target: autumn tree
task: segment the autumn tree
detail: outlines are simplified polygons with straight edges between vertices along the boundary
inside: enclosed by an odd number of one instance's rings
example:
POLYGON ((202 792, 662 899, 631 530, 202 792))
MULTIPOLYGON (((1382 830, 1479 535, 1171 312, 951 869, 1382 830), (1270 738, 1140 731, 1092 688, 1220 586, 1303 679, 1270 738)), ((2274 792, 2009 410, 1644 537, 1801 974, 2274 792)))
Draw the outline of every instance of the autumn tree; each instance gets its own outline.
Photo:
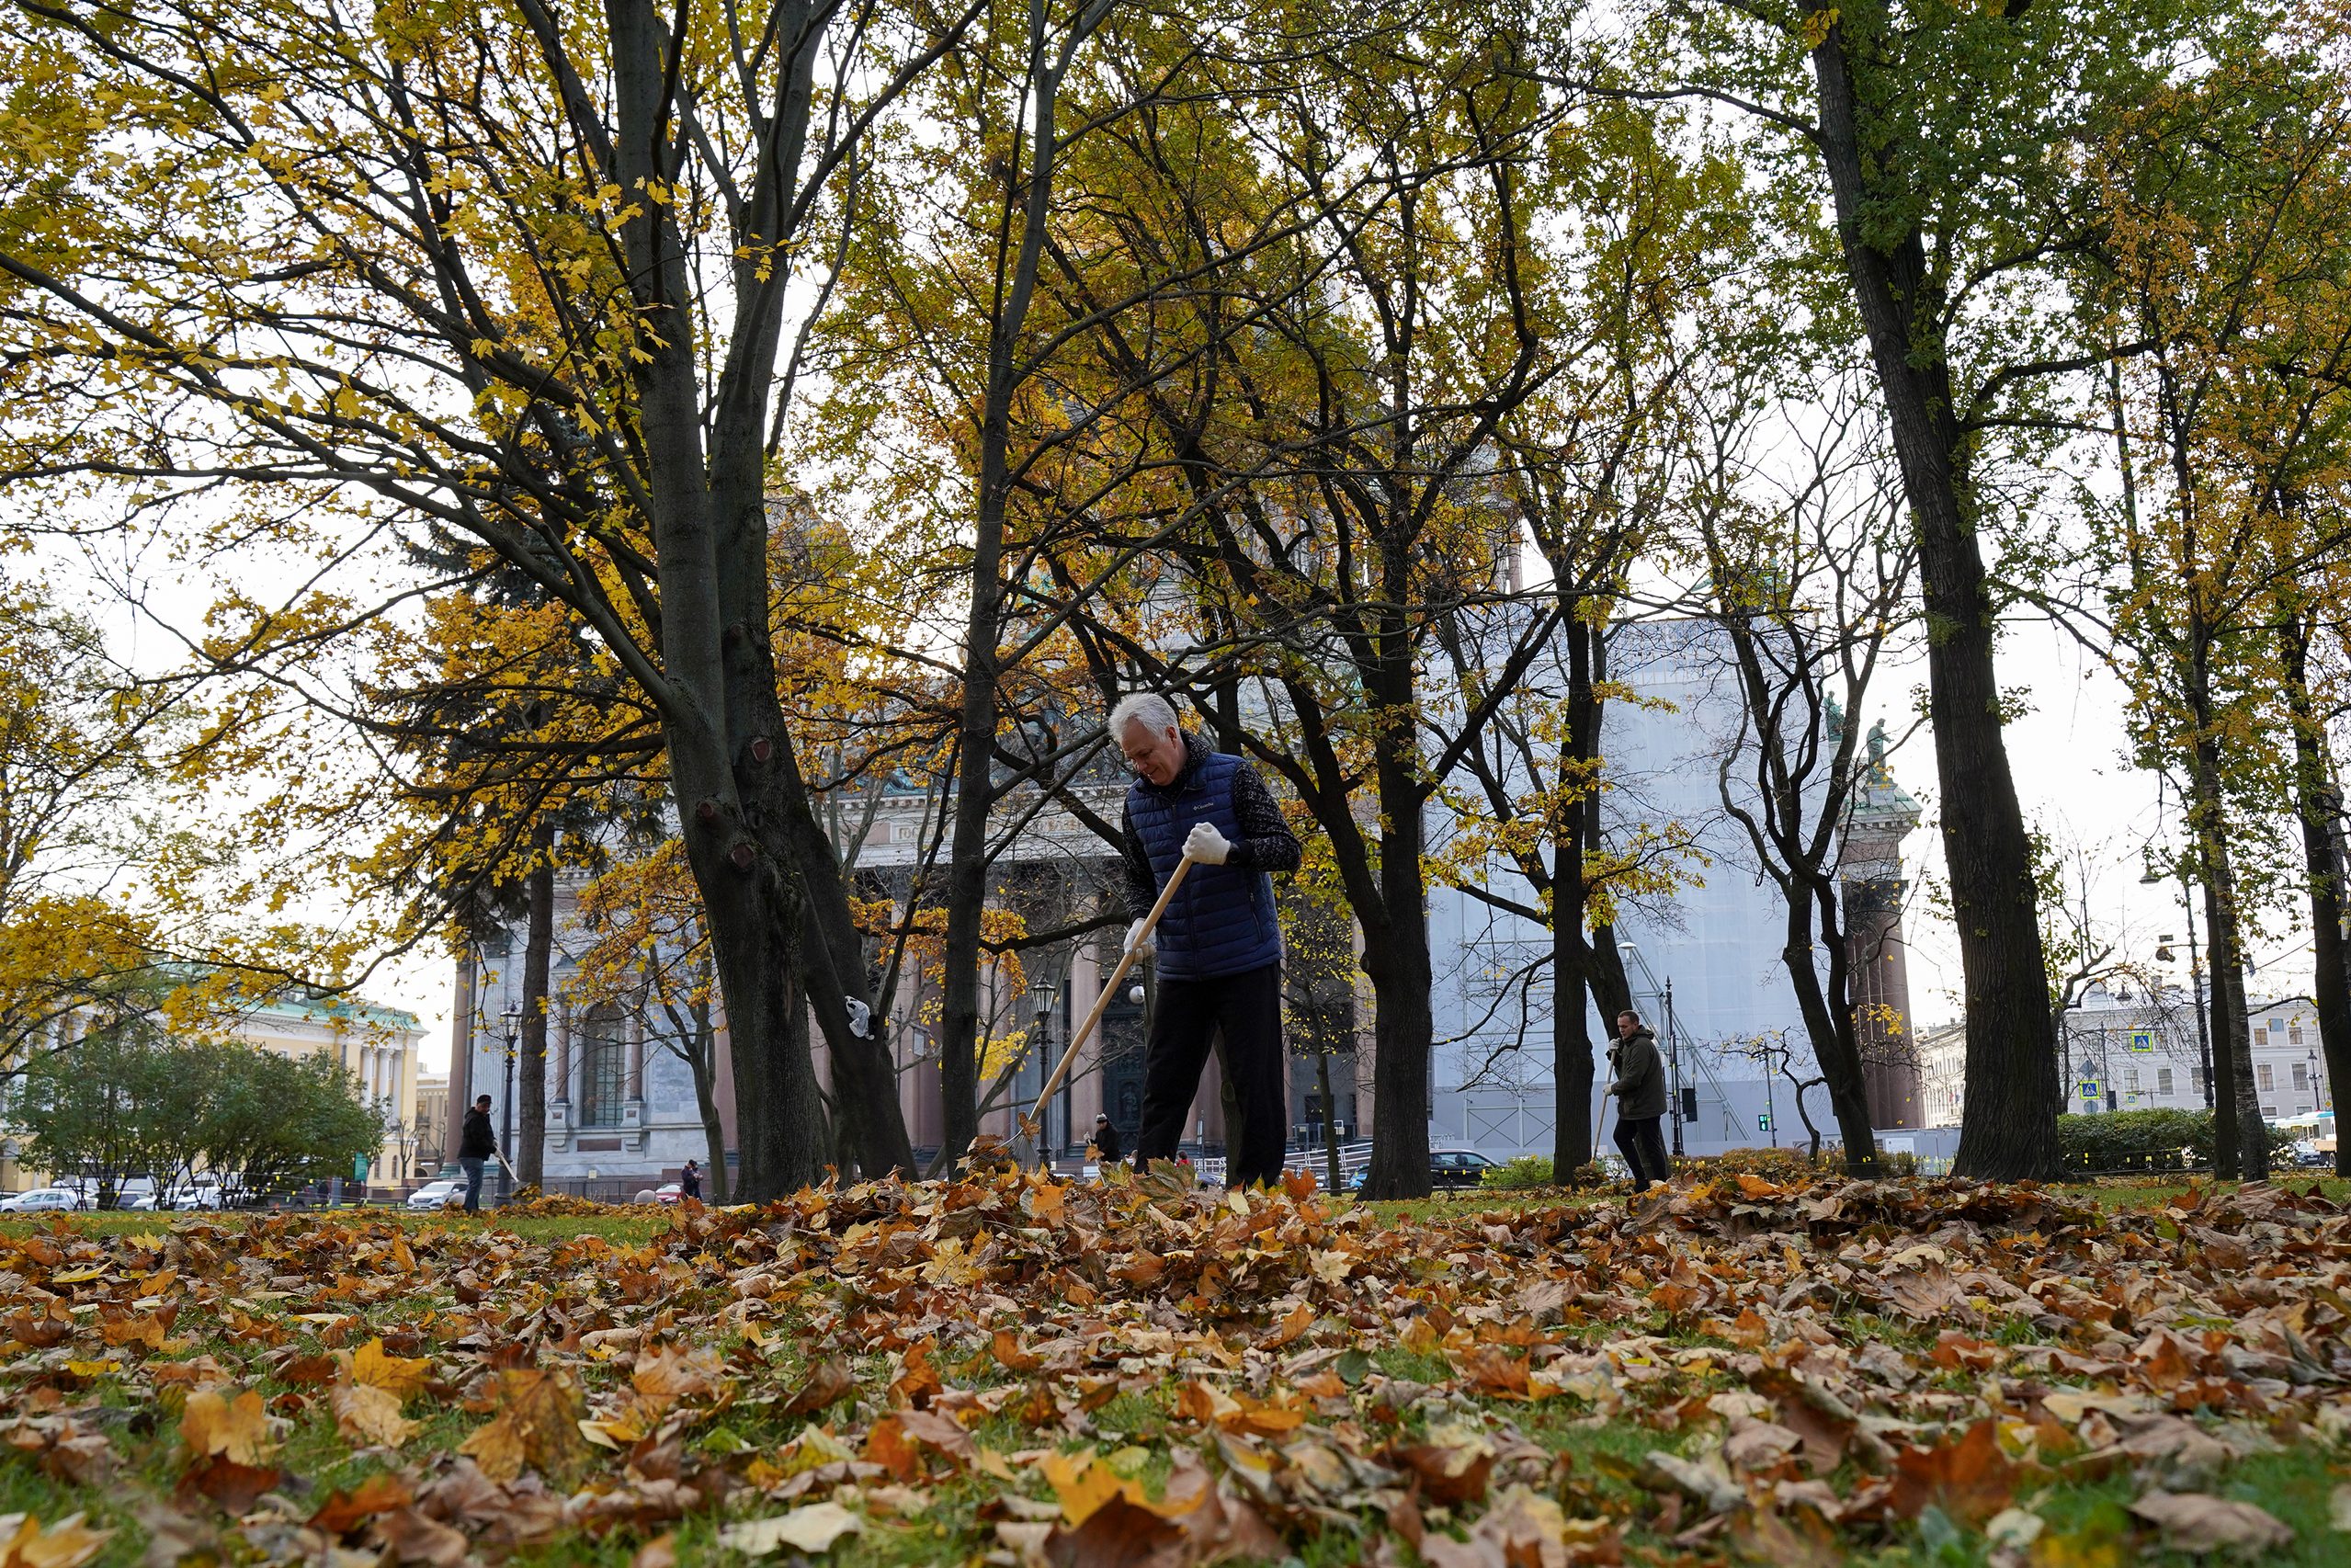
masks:
MULTIPOLYGON (((1500 696, 1457 715, 1434 753, 1426 747, 1424 671, 1443 613, 1491 592, 1510 523, 1491 475, 1497 427, 1563 363, 1546 328, 1545 264, 1531 227, 1555 176, 1562 108, 1530 84, 1516 39, 1432 5, 1405 15, 1314 17, 1326 32, 1231 89, 1250 112, 1238 131, 1167 116, 1186 159, 1147 141, 1132 164, 1144 190, 1125 244, 1198 255, 1234 231, 1263 233, 1263 213, 1295 212, 1293 242, 1260 247, 1182 301, 1180 333, 1209 350, 1155 385, 1146 406, 1160 466, 1181 484, 1187 523, 1163 570, 1135 585, 1132 601, 1163 612, 1136 627, 1096 614, 1088 628, 1115 663, 1217 713, 1231 690, 1236 739, 1299 799, 1323 833, 1363 940, 1363 968, 1377 999, 1373 1155, 1366 1192, 1398 1197, 1426 1191, 1431 1032, 1425 807, 1500 696), (1221 172, 1211 182, 1187 174, 1203 159, 1221 172)), ((1499 693, 1540 649, 1532 637, 1495 676, 1499 693)))
POLYGON ((1877 1167, 1846 906, 1846 839, 1882 760, 1882 733, 1865 747, 1862 719, 1882 665, 1902 651, 1916 557, 1866 401, 1830 392, 1814 407, 1777 409, 1753 381, 1734 374, 1705 392, 1706 413, 1692 434, 1708 483, 1692 510, 1703 581, 1695 596, 1722 650, 1723 673, 1737 699, 1730 734, 1721 736, 1717 781, 1725 813, 1744 832, 1755 868, 1775 888, 1786 921, 1782 958, 1821 1085, 1826 1089, 1850 1169, 1871 1172, 1877 1167), (1818 426, 1779 430, 1795 462, 1776 473, 1762 453, 1777 419, 1819 419, 1818 426))
POLYGON ((38 581, 0 586, 0 1071, 20 1072, 34 1056, 78 1034, 74 1016, 135 985, 169 942, 191 935, 140 889, 139 871, 159 869, 155 847, 176 835, 162 819, 165 770, 185 741, 186 721, 168 703, 141 697, 132 676, 109 656, 97 627, 55 602, 38 581))
MULTIPOLYGON (((14 231, 0 248, 7 334, 25 348, 11 412, 51 414, 0 467, 54 485, 131 489, 158 505, 219 486, 279 532, 309 527, 330 560, 337 529, 433 521, 474 538, 578 615, 655 710, 724 994, 744 1125, 744 1186, 763 1196, 814 1177, 825 1146, 812 1062, 792 1039, 801 981, 886 1166, 897 1109, 881 1045, 848 1028, 857 973, 846 885, 815 823, 779 704, 769 620, 767 429, 789 364, 787 301, 824 265, 812 241, 876 113, 959 42, 969 11, 929 32, 871 6, 804 0, 752 8, 626 0, 568 17, 530 0, 368 14, 167 6, 132 9, 22 0, 5 36, 11 75, 84 85, 38 101, 51 155, 27 172, 79 220, 72 237, 14 231), (148 177, 155 145, 172 148, 171 178, 148 177), (809 909, 821 939, 797 939, 809 909)), ((244 629, 264 642, 349 608, 316 595, 244 629)))
POLYGON ((1437 628, 1465 710, 1515 680, 1484 733, 1458 757, 1462 778, 1442 785, 1461 825, 1448 877, 1467 897, 1549 930, 1555 1170, 1574 1171, 1592 1161, 1594 1053, 1585 995, 1604 1020, 1632 1006, 1613 921, 1621 897, 1665 893, 1687 863, 1688 837, 1679 824, 1607 820, 1611 776, 1604 733, 1608 704, 1623 695, 1608 675, 1608 641, 1631 606, 1637 572, 1678 555, 1694 474, 1682 437, 1686 381, 1719 347, 1698 324, 1704 302, 1752 264, 1753 224, 1739 195, 1736 163, 1687 123, 1603 98, 1591 107, 1579 148, 1552 199, 1580 218, 1575 243, 1554 256, 1553 330, 1571 345, 1562 369, 1499 426, 1496 479, 1522 544, 1532 551, 1529 590, 1490 606, 1465 605, 1437 628), (1533 665, 1514 668, 1513 647, 1530 634, 1547 644, 1533 665), (1516 871, 1523 890, 1483 874, 1497 858, 1516 871))
POLYGON ((677 1058, 688 1071, 704 1134, 710 1202, 728 1202, 727 1146, 718 1099, 717 985, 714 963, 698 897, 678 838, 664 836, 614 864, 582 887, 578 906, 589 940, 574 957, 574 974, 566 992, 575 1006, 610 1006, 635 1018, 649 1044, 677 1058))
POLYGON ((1959 1172, 2009 1177, 2055 1176, 2054 1045, 2046 1014, 2028 840, 2005 743, 2005 705, 1994 661, 2002 589, 1993 574, 2005 482, 2031 472, 2041 438, 2079 426, 2062 399, 2129 344, 2083 337, 2066 309, 2065 267, 2104 222, 2070 150, 2154 91, 2200 28, 2232 25, 2219 15, 2131 0, 1960 7, 1911 5, 1725 4, 1649 7, 1641 25, 1674 65, 1637 75, 1561 51, 1560 76, 1637 99, 1678 97, 1743 115, 1789 200, 1777 205, 1791 233, 1811 232, 1816 185, 1834 212, 1834 233, 1820 235, 1820 267, 1843 287, 1812 298, 1820 329, 1866 345, 1917 540, 1942 834, 1966 983, 1969 1062, 1959 1172))
MULTIPOLYGON (((2258 1180, 2267 1170, 2266 1142, 2247 1033, 2245 936, 2275 869, 2275 803, 2307 783, 2309 729, 2293 696, 2300 639, 2277 634, 2309 596, 2342 575, 2345 392, 2351 340, 2343 226, 2351 191, 2340 175, 2351 109, 2327 61, 2341 53, 2340 21, 2220 52, 2209 75, 2156 95, 2115 130, 2097 164, 2107 222, 2083 291, 2101 330, 2141 348, 2108 381, 2119 495, 2097 510, 2100 558, 2111 567, 2106 622, 2130 689, 2142 762, 2179 774, 2187 819, 2186 869, 2200 890, 2209 928, 2217 1154, 2222 1168, 2258 1180)), ((2312 867, 2305 831, 2305 876, 2314 887, 2329 878, 2323 857, 2312 867)))

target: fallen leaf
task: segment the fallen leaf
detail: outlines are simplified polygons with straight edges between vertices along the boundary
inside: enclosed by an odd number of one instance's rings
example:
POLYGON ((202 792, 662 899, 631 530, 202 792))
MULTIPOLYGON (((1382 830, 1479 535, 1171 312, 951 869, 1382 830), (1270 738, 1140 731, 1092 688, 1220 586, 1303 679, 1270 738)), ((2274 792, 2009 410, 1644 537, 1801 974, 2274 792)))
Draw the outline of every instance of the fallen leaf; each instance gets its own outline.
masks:
POLYGON ((27 1515, 0 1516, 0 1563, 8 1568, 77 1568, 96 1557, 116 1532, 91 1529, 83 1523, 85 1515, 78 1511, 59 1520, 55 1525, 44 1528, 37 1517, 27 1515))
POLYGON ((2293 1530, 2258 1506, 2204 1494, 2151 1492, 2130 1505, 2130 1512, 2161 1528, 2165 1546, 2195 1554, 2223 1551, 2248 1556, 2290 1545, 2295 1539, 2293 1530))
POLYGON ((572 1468, 585 1453, 585 1441, 578 1426, 585 1400, 574 1376, 562 1369, 510 1368, 499 1372, 498 1415, 467 1439, 458 1451, 475 1460, 486 1476, 500 1482, 514 1481, 527 1462, 543 1472, 560 1473, 572 1468))
POLYGON ((396 1449, 405 1443, 419 1425, 402 1416, 400 1397, 382 1387, 360 1382, 337 1383, 329 1392, 329 1401, 338 1431, 348 1441, 361 1445, 374 1444, 396 1449))
POLYGON ((808 1379, 779 1413, 785 1419, 810 1415, 826 1408, 856 1390, 855 1373, 846 1359, 835 1357, 820 1362, 810 1369, 808 1379))
POLYGON ((231 1398, 219 1390, 206 1389, 188 1395, 180 1422, 180 1435, 187 1452, 193 1458, 223 1457, 233 1463, 249 1466, 261 1464, 273 1451, 263 1398, 257 1391, 243 1390, 231 1398))
POLYGON ((862 1529, 861 1518, 838 1504, 823 1501, 785 1514, 727 1526, 718 1533, 721 1546, 752 1555, 765 1555, 787 1547, 804 1552, 823 1552, 844 1535, 862 1529))
POLYGON ((415 1498, 412 1488, 397 1476, 380 1472, 368 1476, 350 1491, 335 1490, 308 1521, 310 1527, 332 1537, 346 1534, 377 1515, 410 1506, 415 1498))
POLYGON ((380 1337, 375 1337, 350 1355, 349 1376, 354 1382, 380 1389, 393 1394, 400 1403, 424 1392, 430 1377, 431 1366, 430 1358, 409 1358, 387 1355, 380 1337))
POLYGON ((375 1523, 377 1537, 401 1564, 425 1564, 431 1568, 457 1568, 469 1555, 470 1544, 464 1533, 426 1517, 412 1506, 385 1512, 375 1523))

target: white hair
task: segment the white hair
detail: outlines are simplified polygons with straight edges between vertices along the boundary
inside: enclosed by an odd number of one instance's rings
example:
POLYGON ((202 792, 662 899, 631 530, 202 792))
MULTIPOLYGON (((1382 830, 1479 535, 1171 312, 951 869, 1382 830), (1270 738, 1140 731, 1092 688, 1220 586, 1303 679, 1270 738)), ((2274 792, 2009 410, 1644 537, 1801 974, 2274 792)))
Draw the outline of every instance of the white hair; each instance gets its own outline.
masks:
POLYGON ((1155 732, 1180 728, 1180 721, 1175 709, 1165 699, 1154 693, 1134 692, 1121 699, 1110 711, 1107 727, 1114 740, 1122 737, 1129 726, 1141 722, 1155 732))

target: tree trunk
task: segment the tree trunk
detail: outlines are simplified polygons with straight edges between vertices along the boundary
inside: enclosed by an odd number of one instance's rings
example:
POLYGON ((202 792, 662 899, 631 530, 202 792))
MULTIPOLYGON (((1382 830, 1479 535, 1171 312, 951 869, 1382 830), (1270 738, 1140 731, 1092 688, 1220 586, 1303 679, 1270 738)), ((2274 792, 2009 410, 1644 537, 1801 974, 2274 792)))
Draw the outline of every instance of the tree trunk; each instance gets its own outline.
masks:
POLYGON ((1414 551, 1392 542, 1410 534, 1392 522, 1381 565, 1389 604, 1378 611, 1365 693, 1376 712, 1387 717, 1374 731, 1372 771, 1382 828, 1377 869, 1380 951, 1373 952, 1374 930, 1367 926, 1364 969, 1372 981, 1376 1000, 1375 1039, 1377 1083, 1371 1161, 1363 1190, 1367 1199, 1425 1198, 1433 1187, 1427 1128, 1432 1109, 1433 970, 1429 953, 1424 869, 1425 790, 1418 744, 1415 660, 1403 607, 1410 601, 1414 551))
MULTIPOLYGON (((725 1008, 741 1135, 740 1196, 761 1201, 814 1180, 823 1162, 823 1119, 802 1015, 795 949, 801 906, 793 838, 786 812, 791 790, 771 635, 763 438, 784 284, 747 260, 735 268, 744 310, 727 351, 706 454, 693 296, 675 208, 649 200, 622 230, 631 288, 643 326, 637 343, 638 429, 657 557, 664 674, 674 690, 663 711, 664 733, 690 864, 702 899, 725 1008)), ((668 24, 650 0, 609 0, 616 184, 627 191, 666 181, 664 141, 672 131, 668 24)), ((815 48, 801 36, 812 12, 796 4, 784 24, 796 53, 778 88, 777 144, 753 192, 755 231, 776 234, 795 186, 815 48)))
MULTIPOLYGON (((2338 827, 2342 808, 2319 718, 2308 685, 2309 628, 2298 619, 2291 619, 2283 631, 2290 711, 2294 727, 2297 812, 2302 837, 2314 956, 2313 1000, 2329 1087, 2351 1081, 2351 949, 2345 933, 2345 862, 2338 827)), ((2351 1142, 2338 1137, 2335 1159, 2338 1176, 2351 1176, 2351 1142)))
POLYGON ((1554 1180, 1565 1184, 1574 1172, 1592 1163, 1594 1151, 1591 1107, 1596 1067, 1584 989, 1595 968, 1582 930, 1584 882, 1580 874, 1562 873, 1555 883, 1552 932, 1554 1084, 1555 1087, 1554 1180))
POLYGON ((856 926, 837 849, 813 812, 789 733, 779 729, 776 780, 780 811, 805 902, 801 938, 796 947, 803 990, 830 1051, 832 1086, 841 1133, 852 1151, 856 1169, 868 1178, 914 1170, 914 1160, 885 1021, 873 997, 863 937, 856 926), (853 1017, 861 1012, 867 1025, 861 1033, 853 1027, 853 1017))
MULTIPOLYGON (((1000 259, 980 431, 980 460, 959 734, 960 771, 947 893, 940 1074, 944 1117, 943 1152, 951 1159, 967 1148, 977 1131, 982 918, 986 896, 988 821, 995 798, 994 776, 1003 614, 1002 554, 1012 477, 1009 452, 1011 410, 1028 373, 1016 360, 1043 252, 1059 149, 1056 111, 1061 73, 1076 48, 1104 17, 1108 0, 1094 0, 1077 15, 1056 60, 1041 5, 1030 12, 1028 62, 1031 116, 1028 175, 1020 197, 1019 242, 1007 268, 1000 259)), ((1011 229, 1014 213, 1006 210, 998 246, 1011 229)))
MULTIPOLYGON (((2219 738, 2201 715, 2191 756, 2189 814, 2201 869, 2209 930, 2209 1013, 2216 1110, 2216 1165, 2220 1174, 2251 1182, 2267 1178, 2267 1132, 2260 1108, 2245 1006, 2241 925, 2232 855, 2223 818, 2219 738)), ((2210 706, 2201 696, 2202 680, 2192 675, 2191 705, 2201 713, 2210 706)))
POLYGON ((710 1204, 722 1205, 730 1201, 724 1129, 715 1093, 716 1065, 716 1040, 711 1006, 706 999, 691 1003, 693 1082, 706 1143, 706 1184, 710 1204))
POLYGON ((513 1152, 517 1179, 525 1186, 543 1186, 546 1123, 549 1006, 555 878, 553 856, 554 834, 551 825, 541 824, 533 835, 535 859, 527 879, 527 920, 520 1022, 520 1058, 517 1069, 518 1080, 517 1150, 513 1152))
MULTIPOLYGON (((1799 885, 1785 890, 1787 937, 1783 956, 1823 1086, 1827 1089, 1846 1148, 1848 1171, 1855 1175, 1875 1174, 1876 1153, 1858 1046, 1852 1017, 1845 943, 1834 907, 1834 882, 1812 891, 1799 885), (1830 973, 1824 983, 1812 955, 1820 945, 1829 949, 1830 973)), ((1818 1136, 1800 1100, 1798 1108, 1817 1149, 1818 1136)))
POLYGON ((1928 278, 1924 238, 1914 225, 1889 242, 1872 236, 1887 221, 1877 208, 1842 22, 1832 22, 1812 55, 1821 107, 1817 138, 1834 198, 1841 244, 1872 356, 1919 544, 1924 598, 1929 627, 1929 707, 1942 800, 1942 833, 1966 989, 1967 1058, 1961 1140, 1954 1168, 1959 1175, 2005 1179, 2052 1179, 2057 1174, 2055 1051, 2047 1012, 2046 971, 2027 835, 2008 759, 1993 654, 1994 618, 1975 528, 1966 437, 1958 425, 1938 299, 1928 278))
POLYGON ((1563 585, 1560 634, 1566 639, 1568 658, 1567 725, 1555 769, 1554 788, 1572 792, 1562 807, 1552 851, 1551 909, 1553 993, 1554 1180, 1563 1184, 1595 1159, 1591 1102, 1596 1069, 1585 994, 1598 970, 1584 934, 1591 891, 1586 879, 1587 841, 1596 838, 1598 799, 1591 776, 1597 764, 1602 707, 1596 689, 1596 658, 1604 658, 1603 629, 1587 623, 1582 613, 1583 596, 1563 585))

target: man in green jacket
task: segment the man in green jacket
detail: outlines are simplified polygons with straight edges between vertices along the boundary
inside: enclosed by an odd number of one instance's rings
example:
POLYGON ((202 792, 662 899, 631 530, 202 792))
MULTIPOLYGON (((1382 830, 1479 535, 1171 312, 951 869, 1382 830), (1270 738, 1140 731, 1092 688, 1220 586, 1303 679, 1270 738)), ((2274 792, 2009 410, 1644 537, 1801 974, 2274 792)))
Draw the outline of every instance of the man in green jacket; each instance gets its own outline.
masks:
POLYGON ((1636 1194, 1644 1190, 1651 1182, 1668 1183, 1672 1171, 1659 1124, 1668 1107, 1664 1067, 1653 1033, 1632 1010, 1626 1010, 1617 1017, 1618 1040, 1609 1050, 1613 1081, 1608 1091, 1619 1100, 1615 1142, 1628 1163, 1636 1194))

